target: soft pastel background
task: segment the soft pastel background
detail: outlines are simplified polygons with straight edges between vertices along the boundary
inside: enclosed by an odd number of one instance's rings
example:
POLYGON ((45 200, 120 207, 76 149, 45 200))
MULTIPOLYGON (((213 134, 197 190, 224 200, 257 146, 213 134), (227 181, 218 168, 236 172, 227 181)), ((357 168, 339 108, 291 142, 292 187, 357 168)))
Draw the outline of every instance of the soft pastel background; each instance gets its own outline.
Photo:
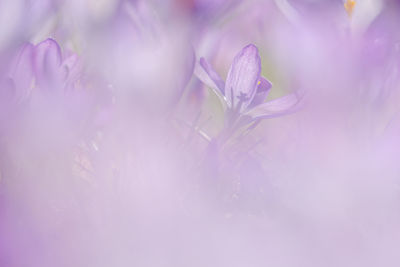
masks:
POLYGON ((0 0, 0 267, 201 267, 206 266, 259 267, 396 267, 400 266, 400 0, 36 0, 0 0), (235 109, 227 96, 238 93, 240 85, 261 97, 257 105, 235 109), (223 93, 215 84, 217 72, 226 86, 223 93))

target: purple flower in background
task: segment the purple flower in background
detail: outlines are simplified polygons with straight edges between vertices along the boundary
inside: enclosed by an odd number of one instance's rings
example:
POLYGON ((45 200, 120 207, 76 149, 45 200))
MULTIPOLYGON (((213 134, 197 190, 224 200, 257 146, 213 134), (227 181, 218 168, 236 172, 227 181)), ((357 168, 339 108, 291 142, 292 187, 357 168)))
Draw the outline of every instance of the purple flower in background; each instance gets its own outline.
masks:
POLYGON ((267 79, 261 76, 261 59, 257 48, 254 44, 249 44, 240 51, 235 57, 231 66, 225 83, 207 61, 203 58, 200 59, 200 64, 209 77, 205 77, 200 74, 198 77, 211 87, 221 100, 227 107, 228 111, 236 117, 240 116, 245 116, 250 117, 252 121, 264 118, 270 118, 289 113, 299 103, 299 98, 297 94, 293 93, 288 95, 268 102, 264 102, 268 94, 271 89, 272 85, 267 79))
POLYGON ((36 45, 28 43, 23 46, 15 60, 13 65, 10 69, 8 77, 16 94, 20 99, 25 98, 38 89, 48 89, 55 90, 59 88, 64 88, 79 77, 79 70, 78 57, 73 54, 62 55, 60 47, 55 40, 49 38, 36 45))
POLYGON ((55 98, 49 96, 59 96, 60 103, 66 103, 72 98, 67 96, 67 91, 76 86, 77 82, 80 78, 80 65, 78 61, 78 57, 74 54, 62 53, 60 47, 55 40, 49 38, 35 45, 28 43, 24 44, 12 63, 7 74, 3 79, 1 91, 8 96, 8 110, 18 110, 28 102, 35 102, 39 106, 46 106, 51 103, 55 104, 55 98))
POLYGON ((29 118, 29 121, 35 121, 33 125, 24 124, 24 127, 31 127, 35 129, 40 129, 38 136, 49 134, 55 137, 67 137, 67 134, 59 135, 53 134, 60 131, 75 134, 72 129, 77 129, 76 133, 81 131, 81 127, 87 124, 89 118, 93 113, 97 99, 101 93, 100 87, 96 98, 93 90, 88 90, 89 84, 93 85, 94 81, 88 81, 87 77, 83 75, 80 60, 76 54, 66 51, 62 52, 60 47, 56 41, 49 38, 35 45, 28 43, 24 44, 16 56, 2 82, 0 90, 0 96, 3 96, 0 104, 4 104, 0 109, 1 113, 0 120, 2 131, 11 130, 14 123, 22 122, 21 118, 29 118))

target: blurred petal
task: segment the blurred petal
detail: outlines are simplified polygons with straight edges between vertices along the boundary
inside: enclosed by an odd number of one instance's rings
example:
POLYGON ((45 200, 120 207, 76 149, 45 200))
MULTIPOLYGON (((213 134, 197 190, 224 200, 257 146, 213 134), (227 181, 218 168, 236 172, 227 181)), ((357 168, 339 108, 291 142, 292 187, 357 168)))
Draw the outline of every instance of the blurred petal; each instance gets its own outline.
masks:
POLYGON ((228 103, 229 107, 235 108, 240 102, 240 111, 244 111, 251 102, 256 92, 257 84, 260 76, 261 68, 261 60, 256 45, 250 44, 241 50, 235 57, 228 74, 225 87, 225 93, 228 103))
POLYGON ((3 113, 6 107, 12 105, 15 99, 15 86, 13 80, 9 78, 7 78, 0 82, 0 113, 3 113))
POLYGON ((35 73, 38 77, 39 83, 46 81, 52 83, 56 81, 61 81, 64 76, 60 68, 62 60, 61 50, 57 42, 52 39, 47 39, 35 46, 34 64, 35 73))
POLYGON ((274 117, 280 116, 292 112, 299 102, 300 98, 297 94, 293 93, 274 100, 261 104, 250 110, 244 115, 249 115, 253 119, 258 119, 274 117))
MULTIPOLYGON (((213 89, 214 93, 216 94, 220 101, 223 106, 226 107, 226 101, 224 95, 221 90, 217 85, 215 81, 211 79, 210 75, 205 69, 202 65, 200 59, 200 64, 196 64, 195 67, 194 71, 197 78, 206 85, 210 88, 213 89)), ((218 77, 218 75, 214 70, 215 75, 217 75, 218 77)), ((222 84, 224 82, 219 78, 221 80, 222 84)))
POLYGON ((46 40, 36 45, 35 52, 35 67, 39 68, 43 68, 44 70, 59 67, 61 64, 61 50, 57 42, 52 39, 46 39, 46 40))
POLYGON ((263 103, 267 97, 268 94, 272 86, 271 82, 270 82, 266 79, 262 77, 260 77, 257 88, 256 93, 251 103, 248 107, 248 108, 252 108, 258 105, 263 103))
POLYGON ((9 123, 13 120, 13 116, 12 115, 17 103, 15 86, 13 80, 9 78, 5 78, 4 80, 0 81, 0 136, 2 131, 9 127, 9 123))
POLYGON ((224 96, 224 89, 225 85, 224 82, 218 74, 213 68, 204 58, 200 58, 200 64, 204 70, 208 75, 215 85, 213 86, 216 87, 224 96))
POLYGON ((179 77, 178 82, 177 89, 178 87, 177 93, 172 102, 172 104, 176 104, 181 98, 185 89, 187 86, 193 75, 196 60, 195 53, 192 47, 190 47, 187 52, 187 56, 184 59, 182 63, 182 69, 183 69, 181 77, 179 77))
POLYGON ((34 83, 33 59, 34 53, 34 46, 28 43, 24 45, 22 49, 15 62, 10 74, 10 77, 14 82, 16 90, 17 98, 20 98, 27 95, 34 83))

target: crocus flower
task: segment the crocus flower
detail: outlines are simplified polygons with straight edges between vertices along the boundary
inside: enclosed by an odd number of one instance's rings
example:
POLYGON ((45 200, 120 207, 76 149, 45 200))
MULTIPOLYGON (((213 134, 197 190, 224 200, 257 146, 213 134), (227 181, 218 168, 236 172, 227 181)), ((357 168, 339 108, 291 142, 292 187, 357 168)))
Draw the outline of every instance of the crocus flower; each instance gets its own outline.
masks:
POLYGON ((64 104, 75 98, 71 92, 78 93, 78 90, 72 90, 80 84, 76 82, 80 79, 80 66, 78 58, 75 54, 62 53, 60 47, 55 40, 49 38, 35 45, 28 43, 23 45, 10 68, 6 78, 10 88, 9 90, 13 93, 15 105, 22 106, 29 102, 39 104, 38 107, 57 101, 56 96, 60 102, 64 104), (41 102, 37 102, 39 99, 41 102))
MULTIPOLYGON (((0 95, 4 95, 7 103, 0 110, 7 114, 6 118, 0 117, 2 132, 11 130, 11 126, 19 121, 27 128, 37 129, 37 136, 49 140, 49 135, 55 139, 63 137, 73 140, 82 131, 82 127, 87 127, 88 118, 93 115, 98 96, 94 96, 93 90, 89 90, 89 83, 93 84, 82 72, 81 64, 77 55, 63 51, 54 39, 47 39, 35 45, 28 43, 23 45, 2 81, 0 88, 0 95), (31 126, 19 119, 26 119, 33 122, 31 126), (65 134, 57 134, 61 131, 65 134)), ((60 140, 54 140, 56 144, 60 140)))
POLYGON ((55 40, 49 38, 36 45, 28 43, 24 44, 18 55, 15 59, 10 69, 7 77, 11 82, 13 89, 20 98, 27 98, 31 95, 37 93, 42 90, 52 90, 54 91, 61 88, 65 88, 78 79, 80 68, 78 62, 78 57, 74 54, 61 53, 61 49, 55 40))
POLYGON ((264 102, 268 94, 271 89, 272 85, 267 79, 261 76, 261 59, 257 48, 254 44, 249 44, 240 51, 235 57, 231 66, 225 83, 208 62, 203 58, 200 59, 200 64, 207 75, 198 72, 201 80, 212 88, 226 107, 229 114, 233 114, 233 117, 237 118, 241 117, 250 118, 250 122, 265 118, 271 118, 289 113, 299 103, 299 98, 297 94, 293 93, 271 101, 264 102))

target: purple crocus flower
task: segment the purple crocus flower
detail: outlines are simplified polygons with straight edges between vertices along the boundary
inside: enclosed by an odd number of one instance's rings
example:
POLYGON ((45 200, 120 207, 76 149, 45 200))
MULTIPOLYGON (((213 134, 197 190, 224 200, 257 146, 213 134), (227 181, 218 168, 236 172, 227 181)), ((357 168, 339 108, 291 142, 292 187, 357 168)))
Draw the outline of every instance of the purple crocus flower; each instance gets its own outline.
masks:
MULTIPOLYGON (((8 69, 7 74, 0 80, 0 96, 4 96, 0 102, 2 115, 0 117, 0 133, 10 132, 16 123, 21 122, 24 127, 37 129, 36 137, 42 137, 48 141, 50 135, 55 138, 62 137, 69 140, 74 140, 78 134, 91 125, 88 119, 92 116, 99 97, 100 87, 95 96, 93 90, 89 90, 89 83, 93 86, 94 82, 83 74, 80 60, 76 54, 63 51, 55 40, 49 38, 35 45, 28 43, 24 44, 8 69), (36 122, 28 125, 22 121, 33 121, 36 122), (77 129, 77 131, 67 130, 65 129, 77 129), (69 134, 54 134, 61 132, 69 134)), ((55 144, 60 140, 54 140, 55 144)))
POLYGON ((298 94, 294 93, 288 95, 268 102, 264 102, 268 94, 271 89, 272 85, 267 79, 261 76, 261 59, 257 48, 254 44, 249 44, 240 51, 235 57, 231 66, 225 83, 208 62, 203 58, 200 59, 200 65, 208 75, 205 76, 200 73, 199 78, 213 89, 223 103, 227 108, 228 114, 232 114, 235 120, 240 117, 250 118, 250 122, 265 118, 275 117, 289 113, 299 102, 298 94))
POLYGON ((57 100, 51 96, 59 96, 59 101, 64 104, 71 102, 76 97, 71 94, 67 98, 66 91, 78 91, 73 89, 76 85, 76 81, 80 79, 81 67, 78 58, 75 54, 62 53, 60 47, 55 40, 49 38, 35 45, 28 43, 24 44, 15 58, 9 69, 7 74, 3 79, 1 88, 2 94, 6 93, 9 97, 8 106, 8 110, 15 109, 19 109, 26 105, 27 102, 35 102, 39 106, 44 106, 57 100), (41 103, 36 102, 39 98, 41 103), (49 100, 46 103, 45 99, 49 100))
POLYGON ((78 57, 74 54, 61 53, 61 49, 55 40, 49 38, 35 45, 28 43, 24 44, 18 55, 15 59, 9 71, 7 79, 9 79, 16 94, 22 100, 21 98, 26 98, 33 93, 35 93, 39 90, 55 90, 68 87, 71 83, 79 78, 80 66, 79 67, 78 57))

